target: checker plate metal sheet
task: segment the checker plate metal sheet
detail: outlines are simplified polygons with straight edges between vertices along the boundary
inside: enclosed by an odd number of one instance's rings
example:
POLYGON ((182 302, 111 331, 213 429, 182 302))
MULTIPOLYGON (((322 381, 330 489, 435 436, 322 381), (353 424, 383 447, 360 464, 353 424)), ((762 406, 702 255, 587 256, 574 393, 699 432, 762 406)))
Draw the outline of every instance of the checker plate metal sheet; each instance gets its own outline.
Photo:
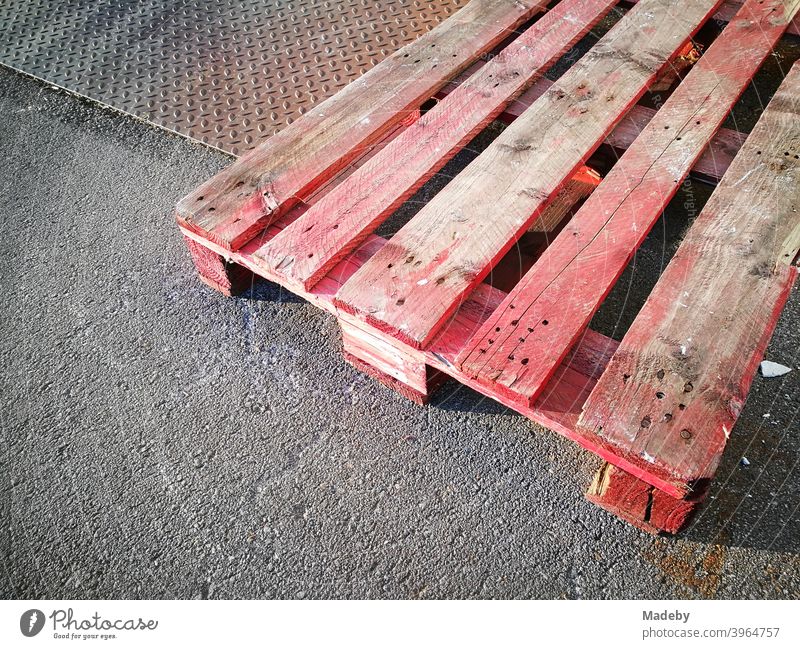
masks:
POLYGON ((0 3, 0 63, 231 153, 241 154, 356 78, 390 54, 425 33, 466 4, 465 0, 5 0, 0 3))

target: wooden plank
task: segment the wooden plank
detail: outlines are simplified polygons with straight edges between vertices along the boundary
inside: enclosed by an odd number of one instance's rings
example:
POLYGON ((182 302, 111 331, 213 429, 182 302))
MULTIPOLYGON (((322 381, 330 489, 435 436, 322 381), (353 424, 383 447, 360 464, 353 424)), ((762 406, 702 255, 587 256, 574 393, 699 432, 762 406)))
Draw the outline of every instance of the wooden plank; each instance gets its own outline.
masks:
POLYGON ((557 229, 563 220, 576 208, 576 204, 588 197, 602 181, 599 173, 587 166, 583 166, 564 186, 550 202, 539 218, 535 220, 528 232, 550 233, 557 229))
MULTIPOLYGON (((716 183, 721 179, 746 138, 746 134, 732 129, 720 128, 714 135, 706 148, 693 165, 692 170, 694 176, 700 179, 716 183)), ((625 116, 605 139, 604 144, 622 152, 629 148, 657 113, 655 109, 636 104, 625 116)), ((506 111, 511 121, 517 117, 553 84, 548 79, 542 79, 512 103, 506 111)))
POLYGON ((401 121, 452 77, 508 36, 509 32, 542 10, 548 3, 544 0, 473 0, 467 5, 431 31, 387 58, 374 68, 202 185, 177 205, 177 217, 181 226, 231 250, 238 249, 273 220, 302 200, 394 125, 401 121))
MULTIPOLYGON (((714 19, 720 23, 727 23, 731 21, 741 8, 745 0, 726 0, 715 14, 714 19)), ((800 17, 795 17, 790 23, 787 32, 794 35, 800 35, 800 17)), ((623 4, 627 4, 632 5, 636 4, 639 0, 623 0, 623 4)))
POLYGON ((462 370, 480 382, 493 383, 510 398, 532 403, 607 295, 632 256, 688 174, 691 167, 783 33, 800 0, 749 0, 694 68, 561 233, 457 359, 462 370), (795 8, 786 14, 790 1, 795 8))
POLYGON ((598 435, 635 462, 666 473, 676 489, 686 492, 706 484, 714 473, 780 313, 798 273, 792 263, 800 247, 800 65, 794 65, 729 170, 692 227, 627 334, 587 402, 579 424, 580 431, 598 435))
MULTIPOLYGON (((726 22, 731 21, 744 3, 744 0, 727 0, 720 8, 720 9, 715 16, 715 19, 721 22, 726 22)), ((793 35, 800 35, 800 17, 796 16, 790 22, 787 32, 793 35)))
MULTIPOLYGON (((712 182, 718 182, 727 170, 735 156, 747 137, 745 133, 726 128, 720 128, 712 137, 710 141, 701 154, 694 162, 691 169, 695 177, 712 182)), ((618 125, 605 141, 606 144, 618 150, 623 151, 629 148, 657 113, 655 110, 642 106, 636 106, 618 125)))
POLYGON ((541 212, 549 200, 601 142, 626 111, 636 102, 666 63, 680 49, 720 4, 720 0, 693 1, 642 0, 550 89, 406 225, 341 290, 336 301, 341 309, 365 318, 368 323, 416 347, 424 347, 463 300, 541 212))
MULTIPOLYGON (((701 156, 693 165, 692 170, 694 176, 705 181, 718 182, 722 177, 746 138, 746 134, 727 128, 721 128, 713 137, 701 156)), ((634 141, 656 114, 657 110, 641 105, 635 105, 614 128, 603 143, 617 150, 623 151, 630 147, 634 141)), ((509 105, 497 118, 507 123, 513 122, 551 87, 553 82, 546 78, 541 78, 509 105)), ((453 83, 446 85, 438 95, 444 97, 484 64, 475 64, 453 83)))
POLYGON ((280 276, 290 285, 299 284, 309 289, 364 239, 407 198, 420 187, 481 130, 514 98, 544 72, 596 24, 614 5, 616 0, 563 0, 430 111, 391 142, 386 148, 328 194, 304 215, 255 255, 280 276))

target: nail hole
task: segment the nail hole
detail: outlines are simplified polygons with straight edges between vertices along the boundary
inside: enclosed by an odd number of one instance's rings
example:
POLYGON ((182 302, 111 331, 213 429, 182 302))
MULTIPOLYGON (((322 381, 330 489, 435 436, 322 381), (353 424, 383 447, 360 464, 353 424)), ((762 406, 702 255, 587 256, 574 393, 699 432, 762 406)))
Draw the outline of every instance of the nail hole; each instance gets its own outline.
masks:
POLYGON ((645 416, 642 420, 641 423, 641 427, 644 428, 648 428, 651 424, 651 420, 649 416, 645 416))
POLYGON ((528 358, 524 358, 521 360, 521 364, 523 365, 527 365, 529 361, 529 359, 528 358))
POLYGON ((545 319, 545 320, 542 321, 542 324, 546 326, 547 325, 549 324, 549 321, 545 319))
POLYGON ((396 301, 396 305, 399 306, 400 306, 404 305, 405 301, 405 299, 401 298, 396 301))
POLYGON ((656 396, 659 399, 663 399, 665 395, 664 394, 663 392, 658 392, 657 391, 656 396))

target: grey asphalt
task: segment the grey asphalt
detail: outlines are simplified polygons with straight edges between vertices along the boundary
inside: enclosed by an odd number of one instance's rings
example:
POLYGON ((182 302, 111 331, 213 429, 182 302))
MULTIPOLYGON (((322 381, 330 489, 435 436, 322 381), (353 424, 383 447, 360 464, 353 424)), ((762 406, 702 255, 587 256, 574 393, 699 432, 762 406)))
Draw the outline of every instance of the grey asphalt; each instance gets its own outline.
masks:
MULTIPOLYGON (((757 379, 704 510, 690 529, 677 538, 654 538, 625 524, 582 499, 599 461, 573 443, 450 381, 427 408, 412 405, 343 362, 335 319, 266 282, 239 299, 226 299, 198 282, 171 213, 177 200, 230 161, 229 157, 8 70, 0 69, 0 177, 2 344, 2 445, 0 449, 0 595, 6 598, 640 598, 704 597, 793 598, 800 596, 799 523, 800 295, 794 290, 767 355, 796 369, 783 379, 757 379)), ((594 321, 599 330, 621 337, 688 224, 686 202, 702 204, 709 190, 696 183, 680 193, 594 321)))

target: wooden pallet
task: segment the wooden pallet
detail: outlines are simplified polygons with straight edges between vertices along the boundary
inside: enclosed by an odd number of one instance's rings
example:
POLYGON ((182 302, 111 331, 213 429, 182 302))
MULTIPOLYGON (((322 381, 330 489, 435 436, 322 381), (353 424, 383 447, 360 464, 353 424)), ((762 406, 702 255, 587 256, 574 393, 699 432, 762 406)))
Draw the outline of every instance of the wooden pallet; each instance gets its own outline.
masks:
POLYGON ((345 357, 354 365, 420 404, 449 376, 582 445, 608 462, 586 494, 591 500, 646 530, 675 532, 683 526, 704 496, 797 271, 793 265, 800 243, 800 164, 800 67, 793 68, 750 136, 720 128, 728 113, 798 12, 800 0, 749 0, 741 4, 711 0, 639 0, 611 30, 554 84, 541 76, 617 4, 612 0, 562 0, 544 14, 547 1, 472 0, 464 9, 202 185, 178 204, 177 216, 202 280, 228 295, 238 292, 256 275, 278 283, 336 316, 341 327, 345 357), (720 183, 621 344, 587 328, 588 323, 671 198, 690 173, 720 183), (374 234, 379 225, 497 117, 510 125, 388 241, 374 234), (730 22, 700 57, 690 39, 716 13, 730 22), (614 149, 618 157, 603 179, 587 165, 598 152, 614 149), (655 85, 669 96, 658 111, 636 103, 655 85))

